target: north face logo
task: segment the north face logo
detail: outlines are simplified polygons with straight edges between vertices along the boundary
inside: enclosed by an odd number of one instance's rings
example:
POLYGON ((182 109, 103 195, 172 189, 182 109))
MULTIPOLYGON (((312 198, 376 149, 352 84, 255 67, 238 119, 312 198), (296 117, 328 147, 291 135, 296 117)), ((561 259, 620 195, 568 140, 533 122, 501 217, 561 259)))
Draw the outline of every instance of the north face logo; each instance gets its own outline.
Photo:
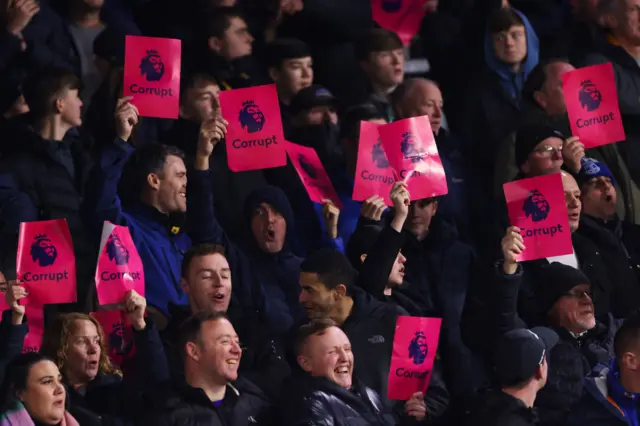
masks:
POLYGON ((381 0, 381 6, 384 11, 388 13, 393 13, 397 12, 401 9, 402 5, 402 0, 381 0))
POLYGON ((303 171, 307 174, 309 178, 313 179, 317 179, 316 178, 318 174, 316 169, 312 164, 307 161, 304 155, 300 154, 298 156, 298 161, 303 171))
POLYGON ((581 87, 579 91, 579 101, 583 109, 585 109, 589 112, 596 110, 600 105, 602 98, 600 91, 597 88, 590 80, 586 80, 581 83, 581 87))
POLYGON ((106 251, 108 256, 110 260, 116 263, 116 265, 127 265, 130 257, 129 250, 125 247, 117 235, 111 234, 108 239, 106 246, 106 251))
POLYGON ((550 205, 542 193, 539 190, 535 189, 530 192, 530 194, 524 202, 522 208, 527 218, 531 217, 531 221, 538 222, 546 219, 550 211, 550 205))
POLYGON ((35 236, 33 243, 32 242, 30 253, 33 261, 39 263, 40 267, 54 265, 58 255, 57 250, 52 241, 44 234, 40 234, 35 236))
POLYGON ((387 158, 386 154, 383 148, 382 149, 382 144, 380 140, 375 144, 373 145, 371 155, 372 160, 379 169, 385 169, 389 167, 389 162, 387 158))
POLYGON ((428 354, 428 346, 427 339, 423 331, 417 331, 414 337, 411 341, 408 349, 409 353, 409 358, 412 358, 414 364, 418 365, 424 363, 428 354))
POLYGON ((411 132, 406 132, 402 134, 401 151, 406 159, 410 160, 413 164, 421 161, 425 155, 425 153, 419 149, 417 142, 414 136, 411 132))
POLYGON ((264 115, 258 106, 254 102, 253 100, 248 100, 242 103, 243 106, 239 114, 239 120, 243 129, 250 133, 254 133, 262 130, 266 120, 264 115))
POLYGON ((165 71, 165 67, 163 62, 159 54, 156 50, 148 50, 146 56, 142 59, 139 67, 141 72, 141 75, 145 76, 146 80, 150 82, 159 81, 163 76, 165 71))

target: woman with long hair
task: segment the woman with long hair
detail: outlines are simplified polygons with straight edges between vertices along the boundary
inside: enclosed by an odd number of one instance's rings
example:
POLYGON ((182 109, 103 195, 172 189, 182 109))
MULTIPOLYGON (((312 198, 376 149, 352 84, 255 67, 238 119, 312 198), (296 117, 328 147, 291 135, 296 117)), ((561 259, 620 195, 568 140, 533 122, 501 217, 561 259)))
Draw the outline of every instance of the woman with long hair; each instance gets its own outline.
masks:
MULTIPOLYGON (((61 373, 65 383, 71 412, 75 414, 77 410, 88 411, 102 417, 102 425, 125 424, 132 420, 139 408, 139 403, 142 392, 146 389, 169 380, 169 370, 158 332, 154 325, 145 319, 146 300, 134 291, 130 291, 125 298, 125 309, 133 326, 136 351, 133 361, 136 367, 135 374, 128 375, 125 381, 120 370, 113 365, 108 355, 108 339, 98 321, 92 316, 80 313, 70 313, 59 315, 45 330, 40 353, 53 361, 61 373)), ((0 348, 7 349, 2 357, 7 359, 7 352, 13 351, 12 358, 18 354, 28 330, 28 324, 23 323, 24 308, 18 301, 26 296, 24 288, 14 284, 7 291, 7 302, 12 312, 3 312, 2 332, 0 336, 0 348)))
POLYGON ((12 362, 6 376, 2 394, 3 407, 0 416, 0 426, 26 426, 45 425, 78 426, 78 422, 65 408, 66 393, 61 373, 56 365, 50 358, 38 353, 27 353, 16 358, 12 362))

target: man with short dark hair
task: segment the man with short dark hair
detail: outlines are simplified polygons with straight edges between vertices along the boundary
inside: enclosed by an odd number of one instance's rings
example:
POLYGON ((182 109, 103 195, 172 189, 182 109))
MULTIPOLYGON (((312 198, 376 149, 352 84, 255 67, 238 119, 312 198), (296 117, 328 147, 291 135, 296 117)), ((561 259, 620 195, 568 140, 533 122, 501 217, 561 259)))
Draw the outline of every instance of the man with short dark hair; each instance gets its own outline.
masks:
POLYGON ((0 169, 2 175, 0 189, 0 201, 2 205, 3 237, 3 270, 9 277, 14 275, 19 223, 40 220, 66 219, 73 238, 78 268, 78 302, 85 303, 93 275, 89 266, 95 257, 95 247, 86 233, 80 210, 85 191, 85 183, 89 162, 91 141, 74 135, 69 131, 82 125, 81 110, 83 103, 79 96, 80 81, 72 72, 63 69, 46 68, 30 77, 23 86, 23 92, 30 109, 29 122, 17 126, 14 137, 21 142, 8 143, 0 169))
MULTIPOLYGON (((210 75, 202 73, 184 73, 181 80, 180 105, 179 119, 173 122, 171 129, 164 135, 163 143, 177 147, 185 153, 189 163, 196 156, 198 136, 202 123, 213 118, 222 113, 220 108, 219 99, 220 86, 217 80, 210 75)), ((212 177, 212 186, 215 199, 224 199, 225 203, 216 203, 214 209, 216 216, 220 221, 225 229, 234 239, 244 237, 244 226, 237 221, 237 213, 242 210, 247 196, 255 189, 267 186, 262 170, 234 172, 229 169, 226 144, 219 144, 210 159, 212 177)))
POLYGON ((254 69, 251 61, 253 38, 242 13, 237 7, 216 7, 205 13, 200 34, 200 42, 206 44, 206 48, 196 55, 195 66, 197 70, 214 76, 219 83, 221 90, 249 87, 255 84, 250 73, 254 69))
POLYGON ((263 296, 258 288, 247 288, 246 281, 238 280, 236 289, 232 288, 232 274, 223 246, 205 243, 192 246, 185 254, 182 264, 181 286, 189 301, 187 306, 168 305, 172 320, 163 333, 165 341, 165 350, 173 365, 179 372, 178 377, 182 374, 182 365, 175 356, 179 349, 175 346, 180 338, 179 325, 190 315, 206 310, 225 313, 237 331, 243 348, 243 359, 240 372, 272 397, 278 395, 282 381, 289 374, 290 370, 284 359, 281 342, 270 335, 262 320, 263 316, 262 308, 257 313, 253 306, 259 305, 259 301, 263 296))
POLYGON ((498 341, 494 351, 494 362, 499 388, 480 396, 476 407, 471 410, 469 418, 475 424, 483 426, 521 426, 537 424, 533 407, 538 391, 544 387, 547 381, 548 373, 548 361, 550 352, 559 340, 558 334, 552 330, 544 327, 537 327, 530 330, 526 329, 515 329, 504 334, 498 341))
MULTIPOLYGON (((115 115, 118 139, 103 150, 99 163, 94 167, 90 183, 93 189, 86 198, 84 207, 87 222, 93 224, 97 236, 105 220, 128 227, 145 268, 146 294, 157 324, 162 328, 166 323, 169 303, 186 304, 186 296, 180 287, 180 270, 183 254, 190 246, 192 240, 197 243, 210 239, 212 235, 205 235, 205 223, 210 221, 211 209, 188 209, 187 218, 189 237, 181 228, 187 208, 187 171, 181 151, 174 147, 157 144, 146 145, 136 150, 127 142, 139 118, 137 109, 129 97, 119 100, 115 115)), ((204 183, 209 183, 210 176, 209 163, 213 148, 226 135, 226 121, 219 116, 201 123, 193 169, 190 174, 196 188, 201 188, 204 183)), ((193 203, 205 191, 191 191, 193 203)))
POLYGON ((145 423, 163 426, 189 424, 201 425, 234 424, 247 425, 257 423, 269 424, 271 416, 271 405, 262 392, 252 383, 238 376, 238 370, 243 352, 236 332, 224 313, 206 310, 194 314, 181 325, 179 334, 181 338, 181 352, 184 358, 184 384, 172 390, 165 390, 164 397, 154 399, 145 423))
POLYGON ((365 84, 360 88, 360 93, 355 99, 359 102, 369 101, 373 103, 386 120, 390 122, 394 120, 394 113, 388 97, 404 79, 404 47, 398 35, 391 31, 379 28, 374 28, 357 40, 355 46, 355 55, 361 69, 366 77, 365 84))
POLYGON ((638 401, 640 397, 640 379, 638 375, 638 362, 640 346, 640 317, 639 312, 635 311, 626 318, 615 335, 614 346, 615 357, 609 365, 597 365, 585 381, 585 392, 579 404, 572 410, 568 424, 575 426, 618 426, 637 425, 639 420, 638 401))
MULTIPOLYGON (((310 319, 329 318, 335 321, 350 339, 354 356, 360 360, 355 371, 357 376, 368 386, 377 392, 385 403, 392 404, 387 395, 387 386, 396 320, 399 315, 407 315, 406 311, 398 306, 378 301, 356 285, 357 273, 345 256, 335 249, 321 249, 309 255, 301 265, 300 282, 301 289, 300 302, 310 319)), ((426 393, 427 415, 430 420, 438 418, 447 407, 449 397, 438 369, 434 369, 429 387, 426 393)))

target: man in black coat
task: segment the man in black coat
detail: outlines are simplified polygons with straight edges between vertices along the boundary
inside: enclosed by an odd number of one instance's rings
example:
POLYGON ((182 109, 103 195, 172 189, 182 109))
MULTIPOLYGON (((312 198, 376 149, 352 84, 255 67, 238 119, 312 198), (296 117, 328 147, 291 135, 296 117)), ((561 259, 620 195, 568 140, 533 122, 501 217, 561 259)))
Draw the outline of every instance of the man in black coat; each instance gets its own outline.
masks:
POLYGON ((93 276, 97 248, 87 237, 86 229, 81 219, 80 210, 91 161, 90 140, 80 136, 77 128, 82 124, 81 109, 83 104, 78 95, 80 83, 74 73, 61 69, 48 69, 31 77, 23 86, 24 95, 30 109, 28 122, 14 135, 15 139, 0 166, 0 199, 3 247, 1 252, 3 269, 9 277, 15 274, 15 260, 19 222, 60 219, 66 219, 72 236, 77 260, 78 302, 85 302, 93 276))
POLYGON ((210 244, 201 244, 192 247, 185 255, 182 266, 181 285, 189 300, 189 306, 169 305, 171 319, 163 334, 165 349, 175 377, 183 377, 183 364, 181 360, 180 333, 180 324, 190 315, 205 310, 226 313, 239 336, 243 351, 242 362, 239 371, 269 395, 274 397, 279 395, 280 386, 285 377, 289 375, 290 369, 284 358, 284 354, 281 350, 281 342, 269 335, 259 320, 259 314, 244 306, 232 292, 232 276, 229 264, 221 246, 210 244))
MULTIPOLYGON (((390 368, 396 319, 400 315, 407 315, 406 311, 397 305, 380 302, 356 286, 357 273, 344 255, 334 249, 321 249, 311 254, 301 265, 300 283, 301 287, 300 301, 310 319, 329 317, 339 325, 348 337, 351 343, 354 356, 360 360, 355 374, 368 386, 377 392, 385 403, 393 405, 387 396, 388 373, 390 368)), ((428 422, 437 419, 448 408, 449 396, 439 371, 435 367, 425 396, 428 422)))
POLYGON ((149 414, 141 424, 163 426, 200 426, 270 424, 271 414, 271 404, 262 392, 253 383, 238 376, 238 370, 242 353, 238 336, 226 316, 222 312, 201 311, 184 322, 180 328, 181 342, 180 346, 184 361, 184 372, 185 380, 181 380, 173 386, 168 385, 157 390, 158 394, 151 397, 145 407, 150 409, 149 414))
POLYGON ((592 241, 602 254, 602 259, 612 283, 611 308, 612 314, 619 318, 625 317, 640 306, 640 227, 619 217, 616 213, 616 207, 618 196, 618 184, 609 168, 603 163, 587 157, 583 162, 583 167, 577 178, 580 185, 583 210, 578 233, 592 241))
MULTIPOLYGON (((349 339, 333 320, 326 318, 315 320, 301 327, 295 340, 295 350, 297 363, 304 372, 295 376, 287 385, 288 392, 282 395, 280 409, 280 424, 287 426, 295 426, 304 424, 359 425, 396 425, 394 417, 389 409, 380 399, 379 395, 372 389, 366 386, 353 375, 354 357, 349 339)), ((426 415, 426 407, 422 396, 419 392, 406 403, 406 411, 421 421, 426 415)))
POLYGON ((548 375, 548 356, 553 347, 557 344, 559 337, 554 331, 543 327, 529 329, 517 329, 509 331, 501 337, 495 350, 495 369, 499 380, 500 388, 480 395, 476 406, 471 411, 469 420, 473 419, 473 424, 485 426, 526 426, 536 424, 537 418, 533 407, 538 391, 545 386, 548 375))
POLYGON ((582 396, 584 378, 596 364, 608 364, 613 357, 613 339, 620 322, 609 315, 604 322, 596 320, 594 305, 592 299, 592 286, 585 274, 575 268, 558 262, 554 262, 541 268, 539 278, 533 290, 541 313, 545 313, 535 322, 525 322, 520 317, 517 304, 519 287, 522 281, 522 268, 518 265, 517 259, 526 245, 517 227, 510 227, 502 241, 502 247, 504 262, 497 267, 497 284, 492 295, 494 303, 493 310, 498 332, 503 333, 516 329, 537 325, 549 325, 560 337, 559 343, 549 353, 549 378, 547 386, 538 394, 535 404, 540 417, 541 425, 548 426, 565 425, 567 415, 582 396))

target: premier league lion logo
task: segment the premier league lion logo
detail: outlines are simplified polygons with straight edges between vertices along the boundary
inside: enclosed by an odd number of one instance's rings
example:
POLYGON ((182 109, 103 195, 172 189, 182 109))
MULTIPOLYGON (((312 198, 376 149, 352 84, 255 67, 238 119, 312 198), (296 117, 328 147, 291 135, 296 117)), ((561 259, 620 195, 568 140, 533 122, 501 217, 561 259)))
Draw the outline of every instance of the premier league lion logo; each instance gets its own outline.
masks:
POLYGON ((128 250, 123 244, 117 235, 111 234, 108 239, 106 246, 106 251, 110 261, 114 261, 118 265, 125 265, 128 263, 130 255, 128 250))
POLYGON ((314 179, 316 179, 318 174, 317 171, 313 165, 307 161, 304 155, 300 154, 298 156, 298 161, 303 171, 307 174, 309 178, 314 179))
POLYGON ((160 56, 156 50, 148 50, 146 56, 142 59, 139 67, 141 72, 141 75, 145 76, 146 80, 150 82, 159 81, 162 77, 164 75, 165 67, 160 56))
POLYGON ((600 91, 597 88, 590 80, 586 80, 581 83, 581 87, 579 91, 579 99, 581 106, 589 112, 596 110, 600 105, 602 98, 600 91))
POLYGON ((381 0, 381 6, 384 11, 388 13, 393 13, 397 12, 401 9, 402 5, 402 0, 381 0))
POLYGON ((385 169, 389 167, 389 162, 385 153, 382 147, 382 143, 379 139, 378 142, 372 146, 372 150, 371 157, 372 155, 372 160, 379 169, 385 169))
POLYGON ((526 217, 531 217, 531 221, 538 222, 546 219, 550 211, 550 205, 543 195, 539 190, 535 189, 529 194, 529 196, 524 202, 523 207, 522 207, 526 217))
POLYGON ((417 163, 421 161, 425 155, 418 147, 415 138, 411 132, 406 132, 402 134, 401 150, 404 156, 404 158, 409 160, 413 163, 417 163))
POLYGON ((57 250, 52 241, 44 234, 35 235, 34 241, 31 246, 30 253, 33 261, 39 264, 41 267, 53 265, 57 258, 57 250))
POLYGON ((124 356, 128 355, 132 348, 134 343, 132 339, 125 339, 125 329, 121 323, 113 324, 113 328, 109 336, 109 345, 111 353, 120 356, 124 356))
POLYGON ((409 351, 409 357, 412 358, 414 364, 419 365, 424 363, 426 359, 428 352, 428 346, 427 339, 423 331, 417 331, 414 338, 411 341, 408 349, 409 351))
POLYGON ((239 114, 239 120, 243 129, 250 133, 254 133, 260 131, 263 127, 266 121, 265 117, 259 107, 255 104, 253 100, 248 100, 242 103, 243 106, 239 114))

